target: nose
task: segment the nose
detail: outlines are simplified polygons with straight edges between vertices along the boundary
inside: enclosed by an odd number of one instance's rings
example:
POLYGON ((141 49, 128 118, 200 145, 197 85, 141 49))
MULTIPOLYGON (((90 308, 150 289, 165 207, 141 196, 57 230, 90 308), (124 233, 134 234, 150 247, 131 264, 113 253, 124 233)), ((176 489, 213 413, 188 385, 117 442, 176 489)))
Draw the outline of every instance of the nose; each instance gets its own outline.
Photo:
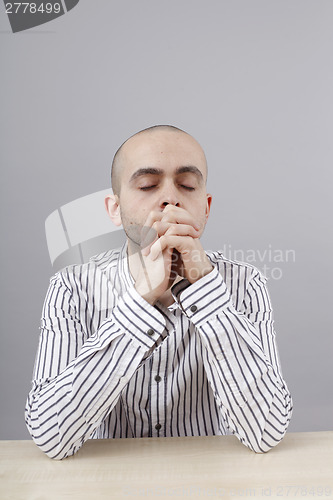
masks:
POLYGON ((167 183, 161 192, 159 201, 159 205, 162 210, 169 204, 176 206, 180 206, 180 202, 179 195, 176 188, 173 183, 167 183))
POLYGON ((169 204, 176 206, 180 206, 179 202, 175 202, 175 203, 165 201, 165 202, 162 203, 161 208, 164 208, 169 204))
POLYGON ((165 196, 162 197, 160 203, 160 207, 162 210, 169 204, 179 207, 180 206, 180 202, 176 196, 175 196, 171 193, 166 193, 165 196))

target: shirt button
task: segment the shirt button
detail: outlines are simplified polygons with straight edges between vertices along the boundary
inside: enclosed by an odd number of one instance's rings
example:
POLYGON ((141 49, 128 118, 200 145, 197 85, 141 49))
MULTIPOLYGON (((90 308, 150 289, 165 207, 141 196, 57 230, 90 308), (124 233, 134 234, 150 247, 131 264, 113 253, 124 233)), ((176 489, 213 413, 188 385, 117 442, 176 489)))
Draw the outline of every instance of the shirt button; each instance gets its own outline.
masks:
POLYGON ((162 424, 156 424, 155 427, 156 430, 160 430, 162 426, 160 425, 162 424))
POLYGON ((155 333, 153 329, 149 328, 151 329, 148 329, 147 334, 151 336, 155 333))
POLYGON ((195 313, 197 310, 197 306, 196 305, 192 305, 190 308, 191 312, 195 313))
POLYGON ((159 382, 163 379, 158 375, 156 375, 154 378, 156 382, 159 382))

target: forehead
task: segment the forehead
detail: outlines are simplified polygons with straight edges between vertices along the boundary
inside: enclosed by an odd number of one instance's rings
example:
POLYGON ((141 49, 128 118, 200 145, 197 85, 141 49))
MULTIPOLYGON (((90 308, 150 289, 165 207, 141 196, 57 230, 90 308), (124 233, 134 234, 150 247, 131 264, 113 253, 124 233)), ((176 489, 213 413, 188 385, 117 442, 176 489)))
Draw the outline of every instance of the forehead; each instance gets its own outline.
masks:
POLYGON ((201 171, 204 178, 206 178, 206 159, 203 150, 196 140, 191 136, 183 132, 164 130, 158 130, 138 134, 130 138, 124 145, 121 152, 121 174, 124 181, 128 180, 137 169, 151 167, 161 169, 166 172, 171 172, 182 166, 195 166, 201 171))

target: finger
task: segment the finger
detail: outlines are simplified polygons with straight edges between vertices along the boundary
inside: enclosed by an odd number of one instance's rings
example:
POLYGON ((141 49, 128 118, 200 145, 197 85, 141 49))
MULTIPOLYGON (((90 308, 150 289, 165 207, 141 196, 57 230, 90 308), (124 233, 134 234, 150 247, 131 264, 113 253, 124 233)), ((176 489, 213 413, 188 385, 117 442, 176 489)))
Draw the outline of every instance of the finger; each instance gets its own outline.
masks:
POLYGON ((163 235, 151 246, 149 255, 151 260, 155 260, 164 251, 168 248, 177 250, 181 253, 189 250, 189 242, 194 239, 188 236, 168 235, 163 235))
POLYGON ((164 210, 162 220, 166 222, 176 223, 181 224, 187 224, 199 230, 200 228, 198 224, 192 215, 184 209, 177 207, 173 205, 167 205, 164 210))
POLYGON ((155 221, 151 227, 147 226, 143 226, 141 233, 141 244, 142 253, 145 257, 148 255, 152 244, 161 236, 168 230, 171 225, 172 224, 159 221, 155 221))
POLYGON ((149 258, 154 261, 161 255, 162 255, 164 249, 167 248, 165 245, 162 251, 161 240, 161 238, 158 238, 156 242, 154 242, 149 251, 149 258))
POLYGON ((163 212, 161 211, 151 211, 148 215, 146 220, 144 224, 144 227, 152 227, 155 221, 159 221, 162 220, 163 216, 163 212))
POLYGON ((157 240, 158 236, 158 235, 155 229, 151 227, 143 226, 141 230, 141 238, 140 243, 143 255, 147 255, 152 244, 157 240))
MULTIPOLYGON (((164 235, 167 236, 188 236, 192 238, 199 238, 200 234, 198 230, 194 229, 192 225, 178 224, 173 224, 162 222, 155 222, 153 225, 153 229, 155 229, 157 233, 159 238, 164 235)), ((147 256, 150 253, 152 245, 156 242, 157 238, 155 238, 153 242, 152 240, 149 245, 145 246, 145 247, 142 251, 143 255, 147 256)))
POLYGON ((161 220, 162 221, 155 221, 152 226, 152 227, 156 232, 158 236, 159 237, 163 235, 171 228, 173 224, 169 222, 161 220))
POLYGON ((199 230, 195 229, 193 226, 185 224, 170 224, 169 227, 164 234, 166 235, 179 236, 189 236, 193 238, 199 238, 200 234, 199 230))
POLYGON ((157 227, 154 227, 155 224, 161 221, 163 215, 161 211, 151 211, 148 216, 141 230, 141 247, 143 255, 148 255, 151 245, 155 242, 160 234, 163 234, 169 226, 165 225, 165 229, 163 232, 159 227, 160 233, 158 233, 157 227))
POLYGON ((172 223, 168 222, 161 220, 163 221, 157 221, 153 223, 152 229, 156 231, 158 238, 165 234, 184 235, 188 235, 194 237, 200 237, 200 232, 191 225, 172 223))

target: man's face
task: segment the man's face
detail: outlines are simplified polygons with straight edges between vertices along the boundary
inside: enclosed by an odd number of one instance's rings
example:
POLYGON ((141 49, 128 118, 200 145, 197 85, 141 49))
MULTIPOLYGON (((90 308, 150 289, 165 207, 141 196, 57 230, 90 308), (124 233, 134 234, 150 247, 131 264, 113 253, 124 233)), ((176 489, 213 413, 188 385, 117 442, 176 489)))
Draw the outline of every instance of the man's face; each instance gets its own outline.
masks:
POLYGON ((172 204, 188 211, 194 218, 200 229, 200 237, 204 229, 209 214, 211 199, 211 195, 206 193, 206 180, 207 170, 205 156, 199 144, 191 136, 181 132, 165 130, 155 130, 134 136, 123 146, 120 159, 120 193, 118 197, 122 224, 128 238, 139 246, 142 239, 142 229, 151 211, 163 211, 168 204, 172 204))

